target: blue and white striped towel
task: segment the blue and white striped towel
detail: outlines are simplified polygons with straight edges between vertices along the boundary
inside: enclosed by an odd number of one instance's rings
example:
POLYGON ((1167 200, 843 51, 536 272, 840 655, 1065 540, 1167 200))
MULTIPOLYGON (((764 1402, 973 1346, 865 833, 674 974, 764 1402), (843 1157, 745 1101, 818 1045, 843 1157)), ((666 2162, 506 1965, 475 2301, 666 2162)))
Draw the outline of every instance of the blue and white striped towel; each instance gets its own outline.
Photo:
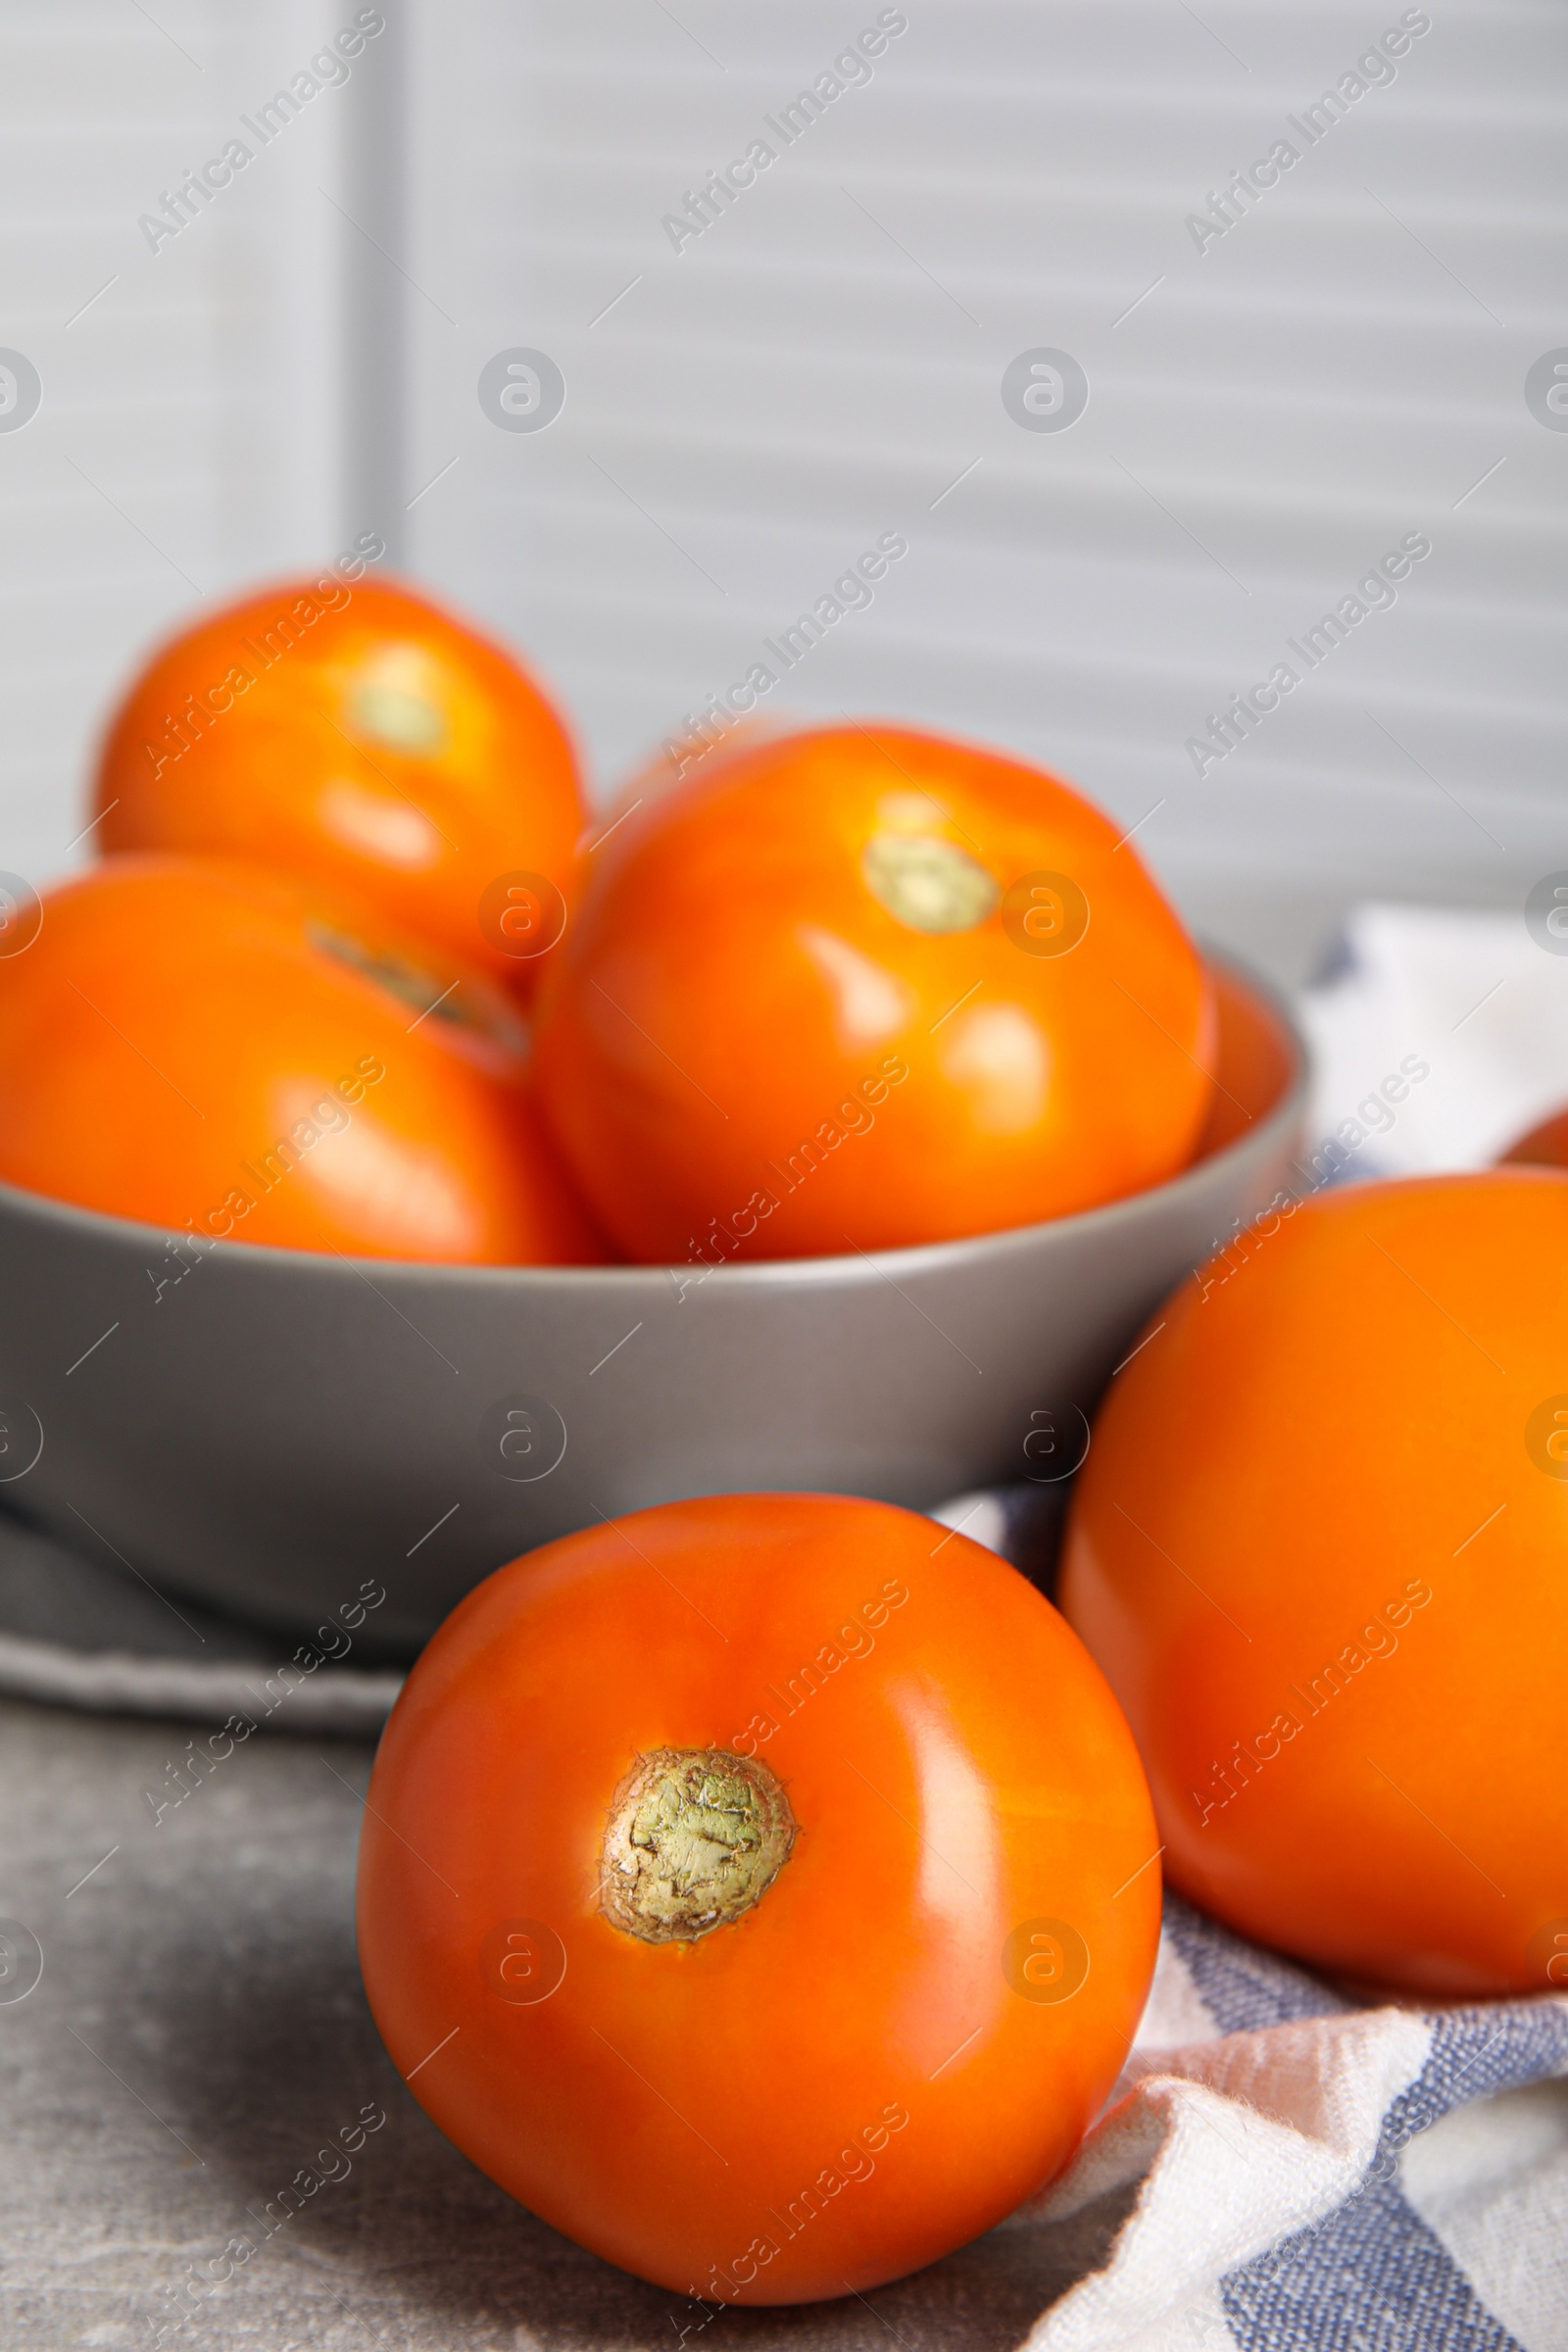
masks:
POLYGON ((1314 1977, 1237 1939, 1169 1894, 1154 1985, 1117 2096, 1065 2175, 1008 2227, 1060 2223, 1116 2187, 1143 2182, 1106 2262, 1055 2302, 1027 2337, 1028 2352, 1185 2352, 1189 2346, 1271 2352, 1561 2352, 1568 2335, 1568 1999, 1550 1996, 1435 2008, 1358 2005, 1314 1977))

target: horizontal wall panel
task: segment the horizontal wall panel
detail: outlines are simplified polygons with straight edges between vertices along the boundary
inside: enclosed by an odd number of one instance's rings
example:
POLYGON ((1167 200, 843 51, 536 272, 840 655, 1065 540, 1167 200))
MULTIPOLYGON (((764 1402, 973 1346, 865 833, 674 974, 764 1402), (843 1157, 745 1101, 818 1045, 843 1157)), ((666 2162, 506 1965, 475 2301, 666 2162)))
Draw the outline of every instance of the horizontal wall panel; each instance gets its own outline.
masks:
POLYGON ((1554 7, 1282 11, 1249 0, 1193 14, 1146 0, 912 7, 870 70, 787 144, 766 122, 880 14, 832 4, 764 13, 700 0, 670 12, 605 0, 563 11, 475 0, 462 44, 432 9, 415 16, 407 300, 409 545, 420 568, 524 643, 567 697, 606 789, 885 528, 906 534, 909 556, 778 688, 771 707, 808 716, 874 708, 1009 746, 1077 774, 1195 903, 1221 886, 1513 889, 1562 821, 1564 527, 1568 441, 1526 408, 1526 370, 1568 333, 1568 25, 1554 7), (1413 530, 1433 551, 1240 749, 1197 777, 1187 740, 1413 530), (565 377, 566 403, 546 431, 500 431, 476 396, 484 363, 513 349, 545 350, 565 377), (1002 401, 1008 362, 1040 347, 1069 352, 1088 376, 1089 404, 1066 431, 1024 430, 1002 401), (767 168, 673 245, 664 219, 759 135, 779 149, 767 168), (1423 25, 1314 138, 1297 122, 1402 17, 1423 25), (1197 240, 1187 219, 1282 137, 1298 161, 1197 240))

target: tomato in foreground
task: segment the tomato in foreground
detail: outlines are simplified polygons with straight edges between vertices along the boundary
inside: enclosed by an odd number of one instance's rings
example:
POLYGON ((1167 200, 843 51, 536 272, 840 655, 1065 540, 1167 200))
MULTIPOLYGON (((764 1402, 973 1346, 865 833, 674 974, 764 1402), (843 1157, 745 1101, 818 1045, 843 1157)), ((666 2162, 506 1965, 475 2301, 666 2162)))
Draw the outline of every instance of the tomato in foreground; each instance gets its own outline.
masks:
POLYGON ((1562 1757, 1568 1629, 1568 1179, 1524 1170, 1349 1187, 1250 1231, 1177 1291, 1103 1403, 1071 1513, 1060 1600, 1121 1698, 1146 1760, 1173 1885, 1246 1936, 1373 1983, 1462 1995, 1568 1987, 1568 1784, 1562 1757))
POLYGON ((416 1665, 380 1743, 362 1831, 358 1937, 369 2003, 396 2066, 441 2130, 511 2193, 580 2244, 677 2292, 727 2302, 787 2304, 865 2289, 936 2258, 992 2225, 1061 2168, 1118 2074, 1143 2007, 1158 1934, 1159 1875, 1147 1789, 1126 1727, 1098 1671, 1059 1616, 1017 1573, 965 1539, 887 1504, 819 1495, 744 1495, 662 1505, 559 1541, 498 1572, 460 1604, 416 1665))
POLYGON ((1175 1174, 1194 1154, 1212 1094, 1213 991, 1193 944, 1127 841, 1064 782, 995 754, 908 730, 849 726, 715 751, 690 779, 630 813, 593 852, 585 900, 544 980, 539 1046, 543 1105, 602 1220, 633 1257, 672 1262, 834 1253, 924 1243, 1054 1217, 1132 1193, 1175 1174))
POLYGON ((533 679, 501 648, 406 586, 329 571, 245 600, 174 637, 143 668, 112 722, 100 761, 96 802, 103 850, 190 852, 262 864, 363 898, 398 926, 515 985, 529 986, 564 919, 576 840, 585 822, 573 751, 562 720, 533 679))
POLYGON ((46 894, 31 944, 0 959, 0 1180, 80 1205, 200 1236, 358 1254, 465 1262, 583 1262, 608 1253, 538 1124, 529 1094, 525 1037, 509 1000, 483 976, 260 871, 164 857, 115 858, 46 894))

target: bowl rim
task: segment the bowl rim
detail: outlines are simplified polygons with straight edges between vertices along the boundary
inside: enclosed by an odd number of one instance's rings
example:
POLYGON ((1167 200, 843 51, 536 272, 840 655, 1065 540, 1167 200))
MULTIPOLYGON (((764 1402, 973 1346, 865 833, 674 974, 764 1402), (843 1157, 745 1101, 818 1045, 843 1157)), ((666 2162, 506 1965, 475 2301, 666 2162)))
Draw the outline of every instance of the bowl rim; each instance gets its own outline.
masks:
POLYGON ((239 1266, 308 1269, 330 1280, 371 1279, 368 1269, 377 1269, 379 1279, 409 1287, 455 1281, 460 1287, 496 1286, 610 1294, 612 1287, 652 1295, 690 1270, 692 1290, 715 1278, 724 1290, 840 1284, 859 1267, 892 1282, 891 1267, 925 1274, 1030 1248, 1046 1235, 1112 1234, 1156 1203, 1181 1203, 1233 1156, 1294 1127, 1305 1107, 1312 1076, 1311 1047, 1285 994, 1244 959, 1199 937, 1197 942, 1205 964, 1225 970, 1275 1016, 1292 1059, 1289 1075, 1275 1102, 1239 1136, 1160 1183, 1068 1215, 934 1242, 835 1254, 716 1263, 699 1260, 574 1265, 480 1264, 359 1255, 205 1236, 99 1210, 0 1181, 0 1216, 53 1225, 121 1244, 136 1239, 141 1247, 188 1241, 209 1255, 220 1250, 239 1266))

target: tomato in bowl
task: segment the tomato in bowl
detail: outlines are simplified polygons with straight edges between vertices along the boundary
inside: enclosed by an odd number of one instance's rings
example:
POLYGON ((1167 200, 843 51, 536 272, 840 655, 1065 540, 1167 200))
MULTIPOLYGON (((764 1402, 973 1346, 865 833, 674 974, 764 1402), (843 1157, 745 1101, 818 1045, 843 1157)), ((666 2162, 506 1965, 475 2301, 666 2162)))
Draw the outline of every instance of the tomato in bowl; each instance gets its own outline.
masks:
POLYGON ((410 1261, 591 1263, 609 1254, 536 1118, 524 1029, 510 1000, 485 976, 350 907, 264 872, 174 856, 108 858, 43 896, 38 933, 24 952, 0 958, 0 1180, 32 1193, 187 1236, 196 1250, 231 1242, 410 1261))
POLYGON ((564 721, 542 689, 510 653, 408 584, 363 577, 364 564, 256 593, 178 633, 143 665, 109 725, 96 775, 97 841, 103 850, 189 853, 263 866, 365 902, 388 923, 526 991, 564 926, 585 814, 575 755, 564 721))
POLYGON ((630 1257, 674 1262, 717 1248, 751 1260, 909 1247, 1072 1215, 1170 1180, 1193 1157, 1211 1107, 1217 1034, 1213 987, 1200 956, 1129 840, 1061 779, 1000 755, 910 729, 850 725, 755 742, 704 760, 691 779, 629 810, 594 851, 582 903, 545 977, 537 1026, 541 1102, 585 1195, 630 1257))

